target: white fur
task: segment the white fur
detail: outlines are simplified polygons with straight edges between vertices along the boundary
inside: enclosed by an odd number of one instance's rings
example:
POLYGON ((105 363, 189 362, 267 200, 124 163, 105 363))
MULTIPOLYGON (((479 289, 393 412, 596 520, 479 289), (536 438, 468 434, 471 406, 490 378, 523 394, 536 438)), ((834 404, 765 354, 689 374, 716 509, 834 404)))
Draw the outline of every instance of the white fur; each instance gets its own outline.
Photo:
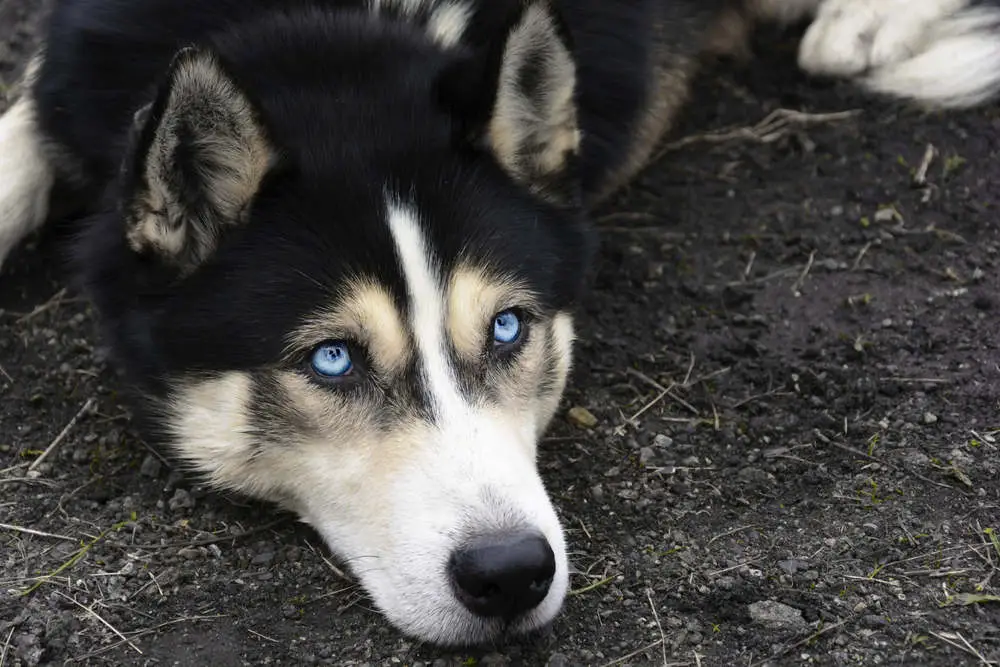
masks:
MULTIPOLYGON (((392 548, 378 558, 378 565, 358 573, 384 613, 406 631, 445 642, 490 637, 499 629, 465 611, 452 593, 445 568, 451 553, 472 530, 520 528, 539 530, 548 540, 556 556, 557 570, 550 592, 541 605, 522 623, 522 630, 547 623, 559 611, 568 586, 568 565, 562 531, 535 465, 538 422, 548 415, 518 414, 472 405, 461 394, 446 349, 445 290, 434 257, 429 254, 415 209, 389 201, 388 220, 409 293, 412 331, 437 418, 420 443, 414 443, 414 459, 398 472, 391 489, 383 490, 389 497, 392 548)), ((337 539, 357 540, 358 536, 336 535, 337 539)))
POLYGON ((804 70, 813 74, 856 78, 864 86, 874 91, 943 108, 974 106, 994 96, 1000 89, 1000 8, 969 8, 970 0, 825 0, 800 45, 799 64, 804 70))
POLYGON ((35 126, 33 102, 26 94, 0 117, 0 266, 12 249, 25 237, 44 223, 48 214, 49 197, 54 183, 53 172, 45 156, 40 136, 35 126))

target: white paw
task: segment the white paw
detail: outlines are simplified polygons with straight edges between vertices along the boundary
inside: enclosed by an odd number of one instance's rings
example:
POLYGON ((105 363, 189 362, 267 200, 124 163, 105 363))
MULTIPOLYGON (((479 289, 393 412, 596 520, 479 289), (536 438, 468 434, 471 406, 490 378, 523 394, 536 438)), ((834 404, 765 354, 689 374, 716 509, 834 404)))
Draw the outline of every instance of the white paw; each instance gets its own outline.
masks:
POLYGON ((905 61, 924 49, 937 23, 965 7, 971 0, 825 0, 803 39, 799 52, 799 66, 810 74, 849 77, 856 76, 874 68, 905 61))

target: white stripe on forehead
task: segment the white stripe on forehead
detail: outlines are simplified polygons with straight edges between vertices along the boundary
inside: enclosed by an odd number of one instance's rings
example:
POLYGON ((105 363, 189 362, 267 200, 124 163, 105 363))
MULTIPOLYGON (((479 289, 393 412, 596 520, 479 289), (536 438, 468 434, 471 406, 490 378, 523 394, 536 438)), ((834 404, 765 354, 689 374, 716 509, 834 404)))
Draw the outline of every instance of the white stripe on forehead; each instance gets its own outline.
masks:
POLYGON ((446 313, 446 301, 442 280, 434 257, 425 240, 416 210, 391 197, 387 201, 387 220, 407 288, 410 308, 410 324, 427 388, 437 416, 444 423, 468 413, 469 405, 459 390, 447 347, 445 331, 446 313))

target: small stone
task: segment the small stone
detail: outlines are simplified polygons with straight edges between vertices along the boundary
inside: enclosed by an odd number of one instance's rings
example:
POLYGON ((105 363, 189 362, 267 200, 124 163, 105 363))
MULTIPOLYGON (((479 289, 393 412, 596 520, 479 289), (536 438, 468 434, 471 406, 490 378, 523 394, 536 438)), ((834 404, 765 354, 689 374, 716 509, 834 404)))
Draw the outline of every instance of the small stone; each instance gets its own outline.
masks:
POLYGON ((266 566, 271 564, 274 559, 275 554, 271 551, 266 551, 255 555, 251 560, 251 564, 259 566, 266 566))
POLYGON ((150 454, 146 456, 142 463, 139 471, 142 476, 150 478, 154 478, 158 477, 161 467, 160 461, 154 456, 150 454))
POLYGON ((600 503, 604 501, 605 495, 603 485, 597 484, 591 487, 591 494, 594 500, 600 503))
POLYGON ((764 600, 749 605, 749 615, 754 622, 776 630, 797 630, 807 625, 801 611, 797 609, 773 600, 764 600))
POLYGON ((887 621, 885 617, 874 614, 867 614, 862 617, 862 623, 869 628, 880 628, 887 625, 887 621))
POLYGON ((296 618, 299 614, 298 608, 293 604, 287 604, 283 605, 281 609, 283 617, 287 619, 292 619, 296 618))
POLYGON ((201 557, 201 552, 196 548, 191 547, 187 547, 179 550, 177 554, 186 560, 195 560, 201 557))
POLYGON ((597 418, 588 410, 581 406, 573 406, 567 413, 567 419, 573 424, 581 428, 590 429, 594 428, 598 423, 597 418))
POLYGON ((653 448, 649 447, 641 447, 639 454, 639 461, 642 466, 649 466, 652 460, 655 458, 656 454, 653 448))
POLYGON ((805 570, 809 568, 809 563, 796 559, 789 559, 778 562, 778 566, 789 575, 793 575, 800 570, 805 570))
POLYGON ((923 416, 923 423, 927 425, 933 424, 938 421, 938 417, 934 414, 930 412, 926 412, 923 416))
POLYGON ((174 512, 184 509, 189 509, 194 506, 194 502, 188 491, 181 488, 177 488, 168 503, 169 509, 174 512))
POLYGON ((653 446, 661 448, 665 448, 669 447, 673 444, 673 440, 671 437, 661 434, 657 434, 653 440, 653 446))

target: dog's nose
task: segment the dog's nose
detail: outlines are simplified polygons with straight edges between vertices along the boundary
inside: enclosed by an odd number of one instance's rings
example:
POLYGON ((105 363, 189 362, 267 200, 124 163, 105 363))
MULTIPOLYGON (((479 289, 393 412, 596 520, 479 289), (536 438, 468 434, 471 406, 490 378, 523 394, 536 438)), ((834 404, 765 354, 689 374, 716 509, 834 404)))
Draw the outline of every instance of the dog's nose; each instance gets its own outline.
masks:
POLYGON ((461 547, 452 554, 449 566, 458 598, 466 608, 478 616, 511 619, 536 607, 547 595, 556 569, 555 556, 547 540, 535 532, 519 532, 481 537, 461 547))

